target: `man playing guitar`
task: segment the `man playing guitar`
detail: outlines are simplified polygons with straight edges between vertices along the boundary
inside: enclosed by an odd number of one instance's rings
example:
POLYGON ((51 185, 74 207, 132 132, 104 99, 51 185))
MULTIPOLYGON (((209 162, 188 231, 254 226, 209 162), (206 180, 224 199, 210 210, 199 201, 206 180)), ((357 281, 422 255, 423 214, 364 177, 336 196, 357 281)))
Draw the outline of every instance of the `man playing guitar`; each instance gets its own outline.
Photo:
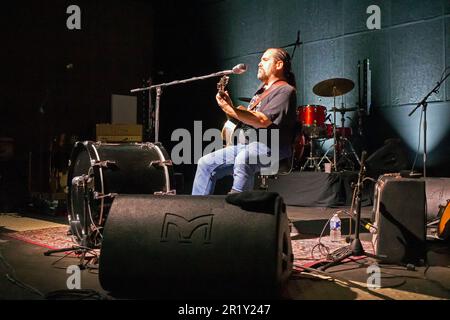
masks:
POLYGON ((204 156, 199 160, 192 191, 192 195, 206 195, 213 194, 216 181, 227 175, 233 175, 234 179, 231 193, 252 190, 254 182, 254 175, 264 166, 259 162, 248 161, 252 159, 258 159, 263 156, 271 156, 271 148, 279 150, 279 154, 276 158, 280 160, 291 156, 293 139, 296 122, 296 100, 295 77, 291 70, 291 62, 289 54, 283 49, 277 48, 270 48, 265 51, 258 65, 257 77, 262 83, 252 100, 247 108, 240 106, 235 108, 227 91, 219 90, 215 98, 218 104, 228 117, 238 121, 239 133, 234 134, 238 139, 237 143, 204 156), (272 137, 271 130, 278 130, 278 141, 264 141, 260 138, 262 130, 267 130, 265 137, 272 137), (245 132, 256 132, 256 139, 249 139, 245 132))

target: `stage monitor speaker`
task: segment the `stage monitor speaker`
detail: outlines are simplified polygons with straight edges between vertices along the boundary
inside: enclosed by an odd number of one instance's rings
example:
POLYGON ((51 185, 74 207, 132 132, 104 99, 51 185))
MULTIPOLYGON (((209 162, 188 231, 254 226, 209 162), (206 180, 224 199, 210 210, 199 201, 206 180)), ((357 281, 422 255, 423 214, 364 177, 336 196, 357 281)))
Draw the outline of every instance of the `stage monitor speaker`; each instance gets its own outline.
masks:
POLYGON ((389 139, 385 141, 384 146, 379 149, 367 158, 366 163, 366 169, 369 176, 377 178, 381 175, 386 173, 390 173, 399 172, 408 169, 409 164, 407 154, 405 149, 402 145, 398 139, 389 139))
POLYGON ((105 225, 99 267, 99 277, 102 287, 114 295, 164 299, 183 298, 198 298, 279 297, 292 270, 293 259, 288 221, 284 202, 278 194, 272 193, 276 195, 269 203, 252 205, 244 209, 226 201, 226 196, 197 196, 119 195, 114 200, 105 225))
POLYGON ((426 257, 426 212, 425 181, 422 179, 417 179, 403 178, 399 176, 389 175, 383 175, 378 180, 375 187, 375 192, 374 209, 375 219, 374 223, 378 231, 373 235, 373 241, 375 248, 375 254, 379 256, 383 256, 383 262, 390 263, 407 263, 420 264, 426 257))

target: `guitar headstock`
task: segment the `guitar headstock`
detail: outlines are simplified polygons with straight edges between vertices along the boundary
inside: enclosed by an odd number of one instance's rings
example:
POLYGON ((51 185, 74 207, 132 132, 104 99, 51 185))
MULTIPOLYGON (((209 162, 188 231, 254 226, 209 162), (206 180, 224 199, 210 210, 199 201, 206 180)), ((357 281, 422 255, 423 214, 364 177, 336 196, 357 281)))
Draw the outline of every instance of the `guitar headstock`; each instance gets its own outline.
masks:
POLYGON ((217 88, 219 93, 223 93, 224 92, 229 80, 229 76, 225 75, 220 79, 220 80, 217 85, 217 88))

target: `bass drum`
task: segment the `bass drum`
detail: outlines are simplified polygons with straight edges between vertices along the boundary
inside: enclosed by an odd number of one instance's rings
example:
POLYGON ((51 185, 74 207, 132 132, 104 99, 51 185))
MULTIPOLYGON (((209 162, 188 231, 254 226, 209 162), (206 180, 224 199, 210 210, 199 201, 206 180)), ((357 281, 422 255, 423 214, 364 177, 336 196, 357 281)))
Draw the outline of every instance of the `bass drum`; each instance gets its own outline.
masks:
POLYGON ((173 173, 172 162, 163 146, 158 143, 140 143, 118 144, 85 141, 83 142, 76 142, 72 150, 69 162, 68 179, 68 216, 71 232, 75 239, 84 246, 90 245, 96 247, 101 244, 103 227, 107 218, 115 194, 175 194, 173 187, 173 173))

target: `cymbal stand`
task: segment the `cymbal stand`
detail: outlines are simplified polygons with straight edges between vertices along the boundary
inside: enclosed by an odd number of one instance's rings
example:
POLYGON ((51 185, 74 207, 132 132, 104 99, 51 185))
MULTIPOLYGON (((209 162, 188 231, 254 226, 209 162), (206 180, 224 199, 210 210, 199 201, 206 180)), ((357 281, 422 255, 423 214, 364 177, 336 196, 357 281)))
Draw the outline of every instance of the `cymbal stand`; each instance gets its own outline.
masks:
POLYGON ((318 157, 314 156, 313 149, 313 138, 310 138, 309 145, 310 143, 310 154, 308 158, 307 156, 307 160, 303 166, 302 166, 300 171, 304 171, 304 170, 307 166, 310 168, 314 168, 315 171, 320 171, 320 167, 318 163, 317 164, 318 157))
MULTIPOLYGON (((328 161, 327 162, 327 163, 331 163, 332 167, 333 166, 333 162, 328 156, 329 151, 333 148, 334 148, 334 144, 329 148, 328 148, 326 152, 324 154, 320 160, 318 164, 319 168, 320 168, 321 165, 324 160, 328 161)), ((322 145, 323 147, 323 142, 322 145)))
POLYGON ((354 163, 352 159, 350 159, 347 155, 349 154, 346 150, 346 146, 349 146, 351 151, 350 154, 353 155, 360 166, 361 162, 351 142, 346 138, 345 125, 345 115, 344 106, 342 106, 342 108, 340 112, 341 114, 341 127, 342 131, 341 134, 342 134, 339 138, 340 153, 340 157, 339 162, 344 159, 345 160, 350 163, 353 169, 354 169, 354 163))
POLYGON ((336 88, 334 85, 333 90, 333 115, 334 119, 333 124, 333 138, 334 142, 332 146, 327 149, 327 150, 318 163, 319 169, 321 164, 325 159, 332 165, 332 170, 337 171, 337 154, 336 150, 337 146, 336 123, 336 88), (332 161, 328 158, 328 154, 331 149, 333 149, 333 161, 332 161))

